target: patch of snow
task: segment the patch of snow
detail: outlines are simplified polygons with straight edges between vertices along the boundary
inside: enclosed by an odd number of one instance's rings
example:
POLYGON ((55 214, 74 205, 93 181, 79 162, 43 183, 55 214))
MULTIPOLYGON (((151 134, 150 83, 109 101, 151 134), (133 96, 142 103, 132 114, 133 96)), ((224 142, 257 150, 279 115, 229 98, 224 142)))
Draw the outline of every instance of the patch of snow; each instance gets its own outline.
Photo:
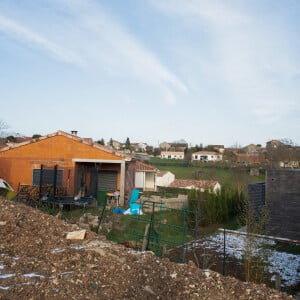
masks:
POLYGON ((77 246, 69 247, 72 249, 79 250, 87 248, 84 246, 86 245, 81 245, 77 246))
POLYGON ((23 274, 24 277, 33 278, 34 277, 45 278, 45 276, 34 273, 30 273, 26 274, 23 274))
POLYGON ((0 274, 0 279, 10 278, 11 277, 15 276, 15 274, 2 274, 1 276, 0 274))
POLYGON ((60 253, 65 251, 65 249, 55 248, 57 249, 52 250, 51 254, 52 252, 53 254, 56 253, 60 253))
MULTIPOLYGON (((292 286, 300 282, 300 255, 296 255, 269 249, 264 246, 269 245, 276 245, 275 241, 269 239, 252 237, 249 238, 244 235, 232 234, 226 233, 225 240, 226 255, 237 259, 242 260, 246 252, 254 256, 259 256, 266 261, 266 271, 271 274, 279 273, 282 281, 282 286, 292 286)), ((212 249, 219 253, 223 253, 224 249, 224 233, 219 233, 205 240, 191 244, 195 247, 203 247, 212 249)))
POLYGON ((75 273, 72 271, 66 271, 59 274, 60 275, 64 275, 71 274, 75 273))
POLYGON ((0 290, 7 290, 11 287, 4 286, 0 286, 0 290))

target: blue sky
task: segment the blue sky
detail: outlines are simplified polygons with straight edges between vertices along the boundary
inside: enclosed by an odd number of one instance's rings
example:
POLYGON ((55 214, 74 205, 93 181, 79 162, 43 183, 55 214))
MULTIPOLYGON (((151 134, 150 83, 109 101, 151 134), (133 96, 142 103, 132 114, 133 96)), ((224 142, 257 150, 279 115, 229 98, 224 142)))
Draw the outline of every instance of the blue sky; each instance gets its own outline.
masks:
POLYGON ((9 125, 9 131, 27 135, 52 133, 58 130, 70 131, 76 129, 81 137, 104 138, 106 142, 111 138, 122 141, 129 137, 132 143, 142 141, 155 146, 160 142, 184 139, 191 144, 223 144, 228 147, 237 144, 244 146, 251 143, 265 144, 270 139, 288 138, 300 144, 300 0, 254 0, 250 1, 224 0, 96 0, 0 0, 0 89, 1 109, 0 120, 9 125))

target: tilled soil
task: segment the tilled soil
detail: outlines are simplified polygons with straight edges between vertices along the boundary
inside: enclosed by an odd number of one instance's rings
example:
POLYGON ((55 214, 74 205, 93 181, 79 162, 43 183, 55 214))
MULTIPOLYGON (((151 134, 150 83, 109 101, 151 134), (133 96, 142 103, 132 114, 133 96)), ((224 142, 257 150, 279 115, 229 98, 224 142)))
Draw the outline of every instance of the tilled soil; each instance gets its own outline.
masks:
POLYGON ((66 233, 81 229, 59 219, 22 204, 0 199, 0 299, 166 299, 290 299, 293 298, 265 286, 242 282, 232 277, 224 277, 219 273, 199 269, 194 263, 182 264, 176 264, 167 259, 159 259, 150 252, 139 253, 108 241, 103 237, 87 230, 84 240, 72 240, 66 239, 66 233))

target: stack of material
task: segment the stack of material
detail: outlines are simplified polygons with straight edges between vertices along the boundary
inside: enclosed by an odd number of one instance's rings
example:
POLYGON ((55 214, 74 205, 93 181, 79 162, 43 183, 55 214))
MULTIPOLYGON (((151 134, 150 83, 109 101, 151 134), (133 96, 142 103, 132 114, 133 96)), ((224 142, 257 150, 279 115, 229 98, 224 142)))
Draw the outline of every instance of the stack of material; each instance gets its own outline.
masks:
MULTIPOLYGON (((17 200, 33 206, 38 204, 40 199, 40 193, 39 186, 24 185, 20 185, 16 196, 17 200)), ((47 185, 42 187, 42 195, 46 195, 53 194, 53 186, 51 185, 47 185)), ((59 196, 66 196, 66 188, 62 187, 57 187, 56 190, 56 195, 59 196)))

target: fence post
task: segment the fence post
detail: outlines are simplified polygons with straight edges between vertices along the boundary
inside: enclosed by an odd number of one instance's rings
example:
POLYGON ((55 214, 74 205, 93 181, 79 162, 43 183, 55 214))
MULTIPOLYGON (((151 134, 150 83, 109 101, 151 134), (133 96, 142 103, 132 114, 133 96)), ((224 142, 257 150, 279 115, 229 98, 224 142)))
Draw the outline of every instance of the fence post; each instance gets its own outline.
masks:
MULTIPOLYGON (((158 232, 157 231, 158 236, 157 238, 158 244, 158 248, 160 252, 161 238, 161 232, 162 216, 162 200, 160 200, 160 212, 159 217, 158 232)), ((162 255, 161 255, 159 256, 164 256, 162 255)))
POLYGON ((224 226, 223 231, 223 241, 224 239, 223 248, 223 262, 222 273, 225 277, 225 273, 226 257, 226 230, 224 226))
POLYGON ((150 226, 148 234, 148 238, 146 250, 149 250, 149 246, 151 235, 152 233, 153 235, 154 227, 154 218, 155 204, 156 203, 152 202, 152 213, 150 221, 150 226))
POLYGON ((182 257, 181 259, 183 264, 185 261, 185 243, 186 227, 186 209, 184 209, 183 212, 183 222, 182 239, 182 257))

